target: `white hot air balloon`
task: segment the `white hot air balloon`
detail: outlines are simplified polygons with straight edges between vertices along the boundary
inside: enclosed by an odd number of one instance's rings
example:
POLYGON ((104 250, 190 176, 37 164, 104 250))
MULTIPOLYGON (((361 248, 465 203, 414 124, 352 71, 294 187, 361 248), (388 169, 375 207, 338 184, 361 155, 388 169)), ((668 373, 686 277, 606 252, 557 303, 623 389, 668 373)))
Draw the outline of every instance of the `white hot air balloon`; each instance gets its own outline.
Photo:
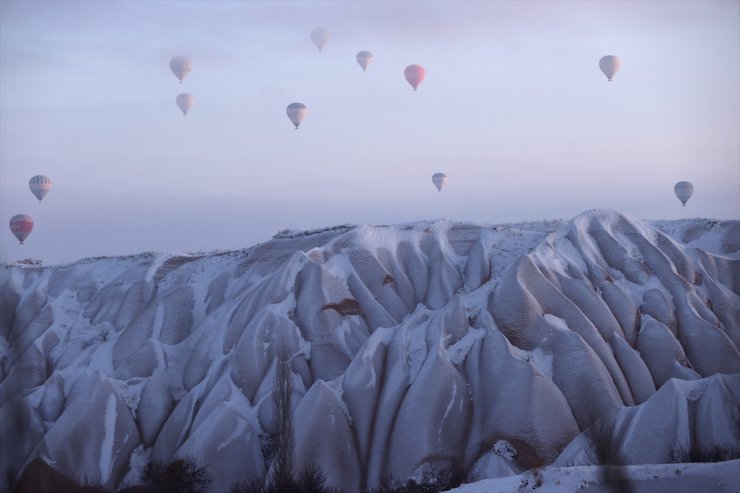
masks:
POLYGON ((304 104, 300 103, 292 103, 287 106, 286 112, 288 117, 295 126, 296 131, 301 124, 308 112, 307 108, 304 104))
POLYGON ((368 67, 374 60, 373 54, 368 51, 361 51, 356 54, 356 59, 358 63, 362 68, 365 73, 368 67))
POLYGON ((675 194, 685 207, 686 203, 692 195, 694 191, 694 187, 692 183, 688 181, 680 181, 675 184, 674 189, 675 194))
POLYGON ((324 28, 317 28, 312 31, 310 35, 311 39, 316 46, 319 50, 320 53, 323 48, 327 43, 329 39, 330 35, 328 30, 324 28))
POLYGON ((195 102, 195 98, 191 94, 185 93, 181 93, 176 98, 176 103, 185 117, 190 109, 191 109, 195 102))
POLYGON ((181 83, 186 76, 191 72, 192 68, 192 62, 190 58, 183 56, 176 56, 171 59, 169 63, 171 70, 181 83))
POLYGON ((605 74, 610 82, 619 70, 621 66, 621 60, 616 56, 612 55, 608 55, 603 57, 599 61, 599 66, 602 72, 605 74))
POLYGON ((41 175, 37 175, 32 177, 29 181, 29 187, 31 191, 36 197, 40 203, 45 196, 51 189, 51 180, 47 176, 41 175))
POLYGON ((441 190, 445 185, 447 181, 447 175, 444 173, 439 172, 432 175, 432 181, 435 186, 438 190, 440 192, 442 191, 441 190))

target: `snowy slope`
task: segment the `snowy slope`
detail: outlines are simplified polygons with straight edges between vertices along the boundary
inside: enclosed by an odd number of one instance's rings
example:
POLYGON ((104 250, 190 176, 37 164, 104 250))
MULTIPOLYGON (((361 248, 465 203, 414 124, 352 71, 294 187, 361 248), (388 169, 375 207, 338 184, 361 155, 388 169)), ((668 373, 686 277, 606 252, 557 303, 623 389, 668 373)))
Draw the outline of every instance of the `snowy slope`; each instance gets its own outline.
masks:
MULTIPOLYGON (((575 491, 649 493, 735 492, 740 482, 740 459, 708 463, 688 463, 714 454, 716 460, 734 449, 735 455, 740 449, 738 426, 740 419, 740 374, 728 375, 716 374, 704 379, 691 381, 672 379, 664 385, 647 401, 637 406, 614 409, 571 442, 552 465, 518 473, 501 474, 497 479, 482 480, 454 489, 449 493, 490 493, 505 492, 570 493, 575 491), (595 452, 601 446, 602 456, 595 452), (598 440, 607 447, 593 442, 598 440)), ((507 456, 502 462, 511 461, 507 456)))
POLYGON ((0 478, 15 478, 24 464, 37 457, 78 478, 96 478, 111 487, 131 480, 148 456, 163 460, 190 455, 210 464, 216 491, 227 491, 231 482, 263 475, 268 468, 263 438, 274 430, 271 396, 276 355, 286 350, 292 357, 297 466, 313 462, 324 469, 330 483, 353 493, 374 485, 387 473, 406 478, 433 466, 470 470, 503 439, 517 452, 511 466, 491 460, 482 470, 500 476, 551 463, 578 434, 607 412, 645 402, 671 377, 687 380, 740 371, 740 222, 699 220, 643 222, 615 211, 589 211, 571 220, 494 226, 434 221, 392 226, 342 226, 304 233, 283 232, 271 241, 246 250, 206 256, 155 254, 95 259, 47 268, 0 266, 0 458, 0 478))
POLYGON ((618 408, 606 414, 570 443, 553 464, 557 466, 591 463, 596 442, 600 441, 611 444, 601 462, 614 465, 657 464, 665 462, 686 462, 710 455, 720 456, 732 449, 739 451, 740 413, 740 374, 727 375, 716 374, 704 379, 691 381, 674 379, 669 380, 646 402, 638 406, 618 408))
MULTIPOLYGON (((449 493, 490 493, 505 492, 570 493, 576 491, 635 493, 692 493, 706 491, 717 493, 737 491, 740 480, 740 459, 731 460, 726 456, 740 452, 740 440, 738 426, 740 422, 740 374, 726 375, 716 374, 708 378, 692 381, 671 379, 646 401, 638 406, 615 408, 574 439, 553 464, 544 468, 535 468, 522 473, 512 471, 496 475, 496 479, 481 480, 453 489, 449 493), (697 463, 699 459, 713 462, 697 463)), ((500 462, 511 464, 512 457, 493 449, 489 456, 498 457, 500 462)))

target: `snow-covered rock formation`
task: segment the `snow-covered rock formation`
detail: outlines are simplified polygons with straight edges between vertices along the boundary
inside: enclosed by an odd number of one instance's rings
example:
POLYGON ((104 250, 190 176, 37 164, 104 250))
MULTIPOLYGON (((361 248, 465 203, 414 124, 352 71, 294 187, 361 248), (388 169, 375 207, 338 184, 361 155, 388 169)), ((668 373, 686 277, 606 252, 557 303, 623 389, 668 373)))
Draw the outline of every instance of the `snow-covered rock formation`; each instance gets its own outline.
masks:
POLYGON ((405 478, 433 467, 507 475, 553 462, 577 435, 606 413, 648 401, 671 378, 690 380, 740 371, 740 222, 697 220, 642 222, 614 211, 589 211, 572 220, 493 226, 434 221, 395 226, 343 226, 313 232, 281 234, 268 242, 246 250, 206 256, 144 254, 130 257, 91 259, 56 267, 1 266, 0 274, 0 456, 0 479, 8 489, 24 465, 38 456, 64 473, 112 487, 135 480, 140 466, 150 457, 165 461, 190 455, 208 464, 215 479, 214 492, 228 491, 230 483, 264 475, 269 467, 264 438, 275 430, 271 401, 277 354, 292 356, 296 467, 313 464, 323 469, 330 483, 352 493, 374 486, 386 473, 405 478), (514 451, 509 458, 497 453, 506 443, 514 451))
POLYGON ((620 465, 696 462, 709 459, 713 460, 728 459, 725 455, 740 453, 740 374, 728 375, 717 374, 704 379, 691 381, 672 379, 667 382, 649 399, 639 406, 618 408, 605 415, 570 443, 553 464, 559 466, 599 463, 603 464, 620 465))
MULTIPOLYGON (((540 491, 570 493, 577 491, 608 491, 634 493, 694 493, 698 491, 733 493, 740 482, 740 429, 740 374, 727 375, 717 374, 700 380, 670 380, 645 402, 636 406, 616 408, 599 419, 570 443, 552 465, 523 472, 510 470, 487 476, 495 479, 482 480, 454 489, 450 493, 491 493, 516 491, 523 493, 540 491)), ((510 451, 499 446, 484 457, 479 464, 494 454, 504 457, 504 464, 512 459, 510 451)))

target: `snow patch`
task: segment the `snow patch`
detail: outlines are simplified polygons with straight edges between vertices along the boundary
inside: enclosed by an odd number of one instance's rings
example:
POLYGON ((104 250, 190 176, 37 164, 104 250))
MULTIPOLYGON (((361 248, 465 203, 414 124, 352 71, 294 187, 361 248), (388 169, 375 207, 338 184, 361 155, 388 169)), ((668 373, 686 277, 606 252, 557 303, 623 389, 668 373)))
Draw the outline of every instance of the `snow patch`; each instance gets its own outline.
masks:
POLYGON ((553 354, 538 347, 532 350, 528 351, 530 364, 536 368, 539 372, 550 379, 552 379, 553 373, 553 354))
POLYGON ((558 330, 565 331, 570 331, 566 321, 563 319, 551 314, 547 313, 543 315, 544 320, 552 327, 558 330))
POLYGON ((479 340, 486 336, 486 332, 484 329, 471 329, 459 340, 447 348, 447 355, 449 359, 453 364, 460 365, 463 363, 473 345, 479 340))
POLYGON ((129 468, 128 472, 122 481, 122 485, 135 485, 140 483, 141 477, 151 457, 151 449, 146 449, 143 445, 139 445, 131 453, 129 461, 129 468))
POLYGON ((116 398, 115 394, 110 394, 107 399, 103 425, 104 427, 104 436, 101 445, 101 450, 99 462, 100 478, 100 483, 107 483, 111 476, 112 468, 114 459, 113 452, 115 437, 115 428, 117 416, 116 407, 116 398))
POLYGON ((493 449, 492 449, 494 453, 505 458, 510 461, 512 461, 517 457, 518 453, 511 443, 505 440, 498 440, 494 445, 493 449))
POLYGON ((126 381, 119 380, 110 378, 109 380, 113 386, 116 392, 121 399, 128 407, 133 417, 136 418, 138 405, 141 397, 141 393, 148 379, 133 379, 126 381))

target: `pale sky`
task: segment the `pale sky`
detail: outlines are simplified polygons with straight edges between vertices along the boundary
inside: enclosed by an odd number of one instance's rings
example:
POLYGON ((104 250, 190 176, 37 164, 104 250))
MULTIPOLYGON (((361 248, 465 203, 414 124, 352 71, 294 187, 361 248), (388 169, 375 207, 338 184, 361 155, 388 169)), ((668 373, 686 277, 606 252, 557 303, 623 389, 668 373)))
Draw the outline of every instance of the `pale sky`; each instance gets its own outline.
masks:
POLYGON ((740 219, 740 1, 334 1, 84 1, 0 0, 0 253, 0 263, 30 257, 52 264, 93 256, 133 254, 145 251, 184 252, 238 249, 266 241, 281 229, 308 229, 339 224, 391 224, 430 219, 495 223, 572 217, 591 208, 613 208, 647 220, 698 217, 740 219), (35 229, 21 247, 7 225, 18 212, 34 217, 35 229), (40 205, 27 187, 30 176, 49 175, 54 187, 40 205), (190 56, 194 68, 181 86, 168 67, 170 57, 190 56), (402 70, 409 64, 423 64, 428 74, 416 93, 405 81, 402 70), (609 53, 621 57, 622 67, 612 83, 599 71, 598 60, 609 53), (291 102, 303 102, 310 112, 299 130, 294 130, 284 111, 291 102), (697 189, 685 208, 672 193, 675 181, 691 180, 697 189), (325 26, 332 36, 321 54, 311 42, 310 31, 325 26), (185 118, 174 103, 180 92, 193 94, 197 102, 185 118), (364 74, 354 58, 361 49, 373 52, 375 61, 364 74), (441 170, 450 177, 441 194, 432 185, 431 175, 441 170))

